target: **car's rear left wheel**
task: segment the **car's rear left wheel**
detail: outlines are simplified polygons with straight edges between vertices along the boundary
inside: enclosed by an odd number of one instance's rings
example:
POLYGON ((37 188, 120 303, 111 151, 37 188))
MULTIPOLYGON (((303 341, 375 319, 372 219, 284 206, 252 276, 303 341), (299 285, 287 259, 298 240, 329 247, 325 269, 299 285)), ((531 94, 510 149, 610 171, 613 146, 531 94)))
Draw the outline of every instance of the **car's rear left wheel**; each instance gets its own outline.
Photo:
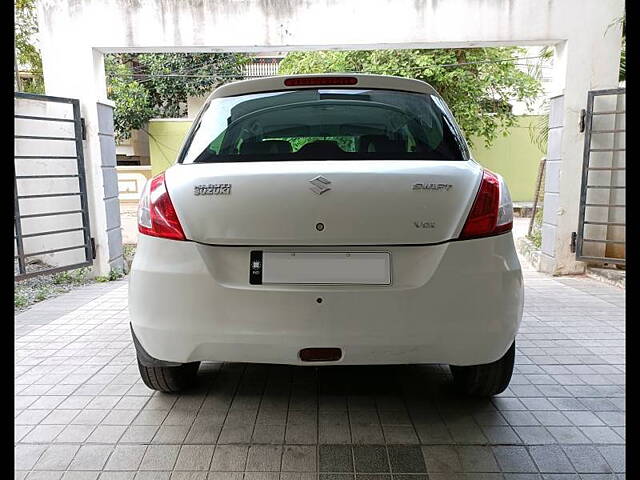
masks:
POLYGON ((515 358, 515 340, 502 358, 491 363, 471 366, 450 366, 455 385, 463 392, 469 395, 478 396, 491 396, 496 395, 504 391, 509 384, 513 370, 515 358))
POLYGON ((184 364, 177 366, 156 366, 152 367, 144 365, 138 361, 138 366, 142 379, 146 386, 152 389, 167 393, 178 392, 192 385, 195 381, 200 362, 193 362, 184 364))

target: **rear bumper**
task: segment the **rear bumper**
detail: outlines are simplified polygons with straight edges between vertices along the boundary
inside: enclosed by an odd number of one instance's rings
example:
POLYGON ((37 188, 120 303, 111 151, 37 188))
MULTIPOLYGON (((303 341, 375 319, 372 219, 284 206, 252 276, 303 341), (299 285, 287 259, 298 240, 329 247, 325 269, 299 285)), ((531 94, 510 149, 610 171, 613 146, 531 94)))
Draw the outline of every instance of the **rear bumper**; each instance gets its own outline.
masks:
MULTIPOLYGON (((515 338, 522 317, 523 295, 522 276, 511 233, 494 237, 430 246, 358 247, 358 251, 388 251, 391 255, 393 285, 387 286, 284 286, 248 284, 250 247, 218 247, 140 236, 130 276, 129 299, 131 323, 140 344, 152 358, 171 362, 214 361, 304 364, 297 355, 301 349, 311 347, 338 347, 342 349, 341 364, 378 364, 441 363, 464 365, 488 363, 502 357, 515 338)), ((322 250, 349 251, 347 247, 323 247, 322 250)), ((288 248, 268 247, 272 250, 292 251, 288 248)), ((296 248, 295 251, 313 251, 313 248, 296 248)))

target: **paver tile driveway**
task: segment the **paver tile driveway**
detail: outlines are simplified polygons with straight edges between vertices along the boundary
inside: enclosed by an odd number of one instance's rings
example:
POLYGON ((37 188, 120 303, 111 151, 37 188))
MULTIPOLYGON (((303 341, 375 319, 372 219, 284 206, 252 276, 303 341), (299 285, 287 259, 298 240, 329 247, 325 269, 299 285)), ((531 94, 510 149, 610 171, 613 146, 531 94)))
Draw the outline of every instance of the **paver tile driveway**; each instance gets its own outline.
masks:
POLYGON ((181 395, 153 393, 140 382, 127 320, 127 290, 124 281, 105 286, 103 295, 85 295, 82 289, 37 306, 16 318, 16 391, 15 404, 16 478, 37 479, 327 480, 562 479, 624 479, 625 400, 624 395, 624 291, 586 278, 554 278, 530 271, 525 272, 526 299, 525 314, 517 343, 516 369, 509 390, 491 400, 464 398, 454 392, 448 367, 439 365, 311 368, 246 364, 202 364, 198 387, 181 395))

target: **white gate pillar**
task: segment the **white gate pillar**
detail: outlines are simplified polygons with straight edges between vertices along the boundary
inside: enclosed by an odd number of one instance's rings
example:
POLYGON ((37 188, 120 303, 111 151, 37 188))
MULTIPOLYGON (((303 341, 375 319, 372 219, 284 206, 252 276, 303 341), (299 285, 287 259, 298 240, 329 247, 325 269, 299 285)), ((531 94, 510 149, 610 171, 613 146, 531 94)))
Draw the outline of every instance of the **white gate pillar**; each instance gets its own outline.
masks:
POLYGON ((80 48, 76 45, 61 45, 60 38, 55 41, 47 39, 48 29, 42 29, 41 46, 46 95, 79 98, 82 118, 85 124, 84 154, 91 234, 95 242, 96 252, 93 271, 94 275, 107 275, 113 269, 122 269, 124 265, 122 246, 116 165, 115 143, 113 131, 113 103, 106 98, 106 87, 103 54, 87 45, 80 48))

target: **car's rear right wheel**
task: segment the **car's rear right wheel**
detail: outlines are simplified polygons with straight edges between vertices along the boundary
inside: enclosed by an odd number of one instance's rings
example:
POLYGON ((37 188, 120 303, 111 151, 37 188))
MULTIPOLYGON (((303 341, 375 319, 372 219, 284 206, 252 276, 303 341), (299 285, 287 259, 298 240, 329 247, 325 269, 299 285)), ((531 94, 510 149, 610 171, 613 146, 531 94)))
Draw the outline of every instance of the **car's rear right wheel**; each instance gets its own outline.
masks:
POLYGON ((177 366, 159 366, 151 367, 143 365, 138 360, 138 366, 142 379, 146 386, 152 389, 167 393, 178 392, 192 385, 195 381, 200 362, 193 362, 184 364, 177 366))
POLYGON ((455 385, 463 392, 469 395, 478 396, 491 396, 496 395, 504 391, 509 384, 513 370, 515 358, 515 340, 502 358, 491 363, 471 366, 450 366, 455 385))

